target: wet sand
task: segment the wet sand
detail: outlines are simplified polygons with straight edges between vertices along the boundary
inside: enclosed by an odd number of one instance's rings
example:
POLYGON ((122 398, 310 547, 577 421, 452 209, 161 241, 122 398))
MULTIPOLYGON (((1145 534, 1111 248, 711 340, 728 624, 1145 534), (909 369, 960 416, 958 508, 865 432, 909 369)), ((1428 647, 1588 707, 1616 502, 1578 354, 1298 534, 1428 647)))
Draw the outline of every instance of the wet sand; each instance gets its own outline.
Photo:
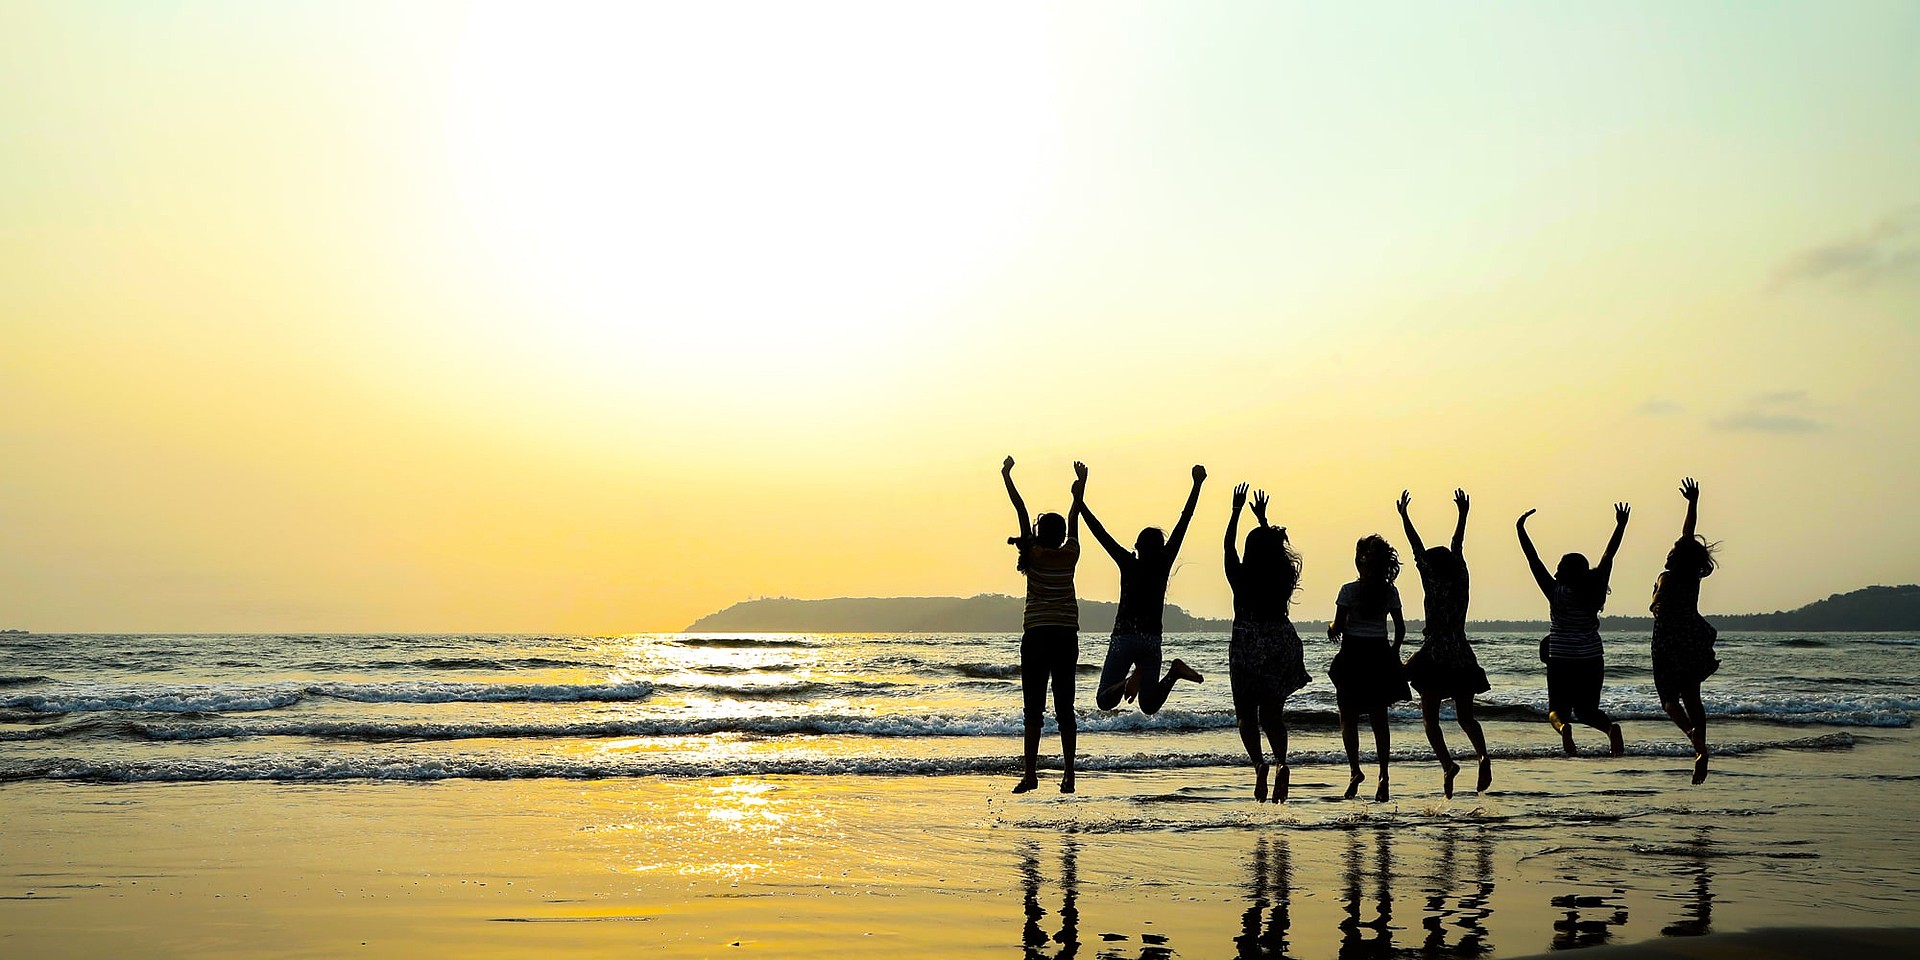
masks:
MULTIPOLYGON (((1377 956, 1402 951, 1455 956, 1522 956, 1575 947, 1639 944, 1623 956, 1735 956, 1753 942, 1721 936, 1789 924, 1857 928, 1920 925, 1920 840, 1888 827, 1906 822, 1920 737, 1895 729, 1820 748, 1771 750, 1720 760, 1705 787, 1688 787, 1684 761, 1663 756, 1502 761, 1491 794, 1440 799, 1432 763, 1396 764, 1394 802, 1338 801, 1345 770, 1335 764, 1296 767, 1292 803, 1258 806, 1245 797, 1250 771, 1226 768, 1086 773, 1075 798, 1058 795, 1052 773, 1033 795, 1009 797, 1009 775, 409 782, 80 784, 0 784, 0 952, 14 956, 207 956, 575 955, 644 949, 667 956, 1008 956, 1377 956)), ((1793 957, 1822 952, 1821 943, 1882 934, 1814 931, 1756 941, 1793 957)))

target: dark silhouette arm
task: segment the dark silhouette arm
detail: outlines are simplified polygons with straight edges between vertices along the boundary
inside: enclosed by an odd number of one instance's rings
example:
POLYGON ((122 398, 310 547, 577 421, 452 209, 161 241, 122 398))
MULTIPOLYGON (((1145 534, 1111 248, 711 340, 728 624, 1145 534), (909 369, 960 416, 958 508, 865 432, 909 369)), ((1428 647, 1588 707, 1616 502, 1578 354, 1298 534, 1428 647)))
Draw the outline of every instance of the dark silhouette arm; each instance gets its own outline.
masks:
POLYGON ((1525 527, 1526 520, 1537 510, 1530 509, 1519 518, 1516 524, 1520 543, 1536 582, 1543 594, 1552 599, 1553 579, 1541 561, 1525 527))
POLYGON ((1167 557, 1169 564, 1178 554, 1187 529, 1197 505, 1198 497, 1206 476, 1205 468, 1200 465, 1195 465, 1192 472, 1193 478, 1193 485, 1178 521, 1167 542, 1167 557))
POLYGON ((1006 489, 1016 513, 1019 526, 1019 537, 1022 541, 1031 535, 1031 525, 1028 512, 1011 475, 1015 462, 1009 455, 1003 462, 1001 472, 1006 489))
POLYGON ((1397 655, 1405 636, 1406 628, 1402 611, 1399 606, 1395 606, 1390 612, 1394 623, 1394 634, 1393 647, 1397 655))
POLYGON ((1462 489, 1456 488, 1454 499, 1458 512, 1458 519, 1451 543, 1451 549, 1456 557, 1463 557, 1462 551, 1469 508, 1469 499, 1462 489))
POLYGON ((1328 632, 1329 640, 1337 640, 1344 634, 1344 628, 1348 615, 1348 608, 1343 605, 1336 605, 1336 613, 1329 625, 1328 632))
POLYGON ((1616 526, 1596 571, 1600 582, 1604 584, 1609 581, 1613 561, 1622 541, 1629 518, 1630 505, 1624 502, 1615 503, 1616 518, 1616 526))
POLYGON ((1090 530, 1098 541, 1107 551, 1117 565, 1125 567, 1132 558, 1130 553, 1121 547, 1110 535, 1082 499, 1079 511, 1084 517, 1090 530))
POLYGON ((1681 539, 1692 539, 1695 535, 1699 489, 1697 482, 1691 477, 1684 479, 1680 490, 1688 505, 1681 535, 1681 539))
POLYGON ((1076 478, 1071 486, 1072 504, 1068 517, 1068 539, 1077 541, 1081 514, 1084 512, 1083 500, 1088 473, 1086 466, 1080 461, 1075 461, 1074 466, 1076 478))
POLYGON ((1234 487, 1232 507, 1224 538, 1224 551, 1226 568, 1230 572, 1240 563, 1237 551, 1237 527, 1241 510, 1245 504, 1249 485, 1243 482, 1234 487))
POLYGON ((1410 501, 1410 493, 1404 489, 1402 495, 1396 503, 1397 510, 1403 522, 1403 527, 1409 541, 1411 551, 1417 563, 1419 557, 1424 553, 1425 548, 1409 515, 1408 508, 1410 501))

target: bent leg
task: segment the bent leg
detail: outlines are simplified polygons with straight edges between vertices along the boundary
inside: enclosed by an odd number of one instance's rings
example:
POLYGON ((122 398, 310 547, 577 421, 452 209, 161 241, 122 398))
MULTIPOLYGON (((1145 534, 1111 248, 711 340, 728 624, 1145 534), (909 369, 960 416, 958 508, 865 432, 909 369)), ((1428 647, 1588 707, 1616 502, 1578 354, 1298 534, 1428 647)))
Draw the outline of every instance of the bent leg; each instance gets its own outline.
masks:
POLYGON ((1474 714, 1473 698, 1471 694, 1462 694, 1455 698, 1457 721, 1473 746, 1479 761, 1479 769, 1476 792, 1484 792, 1490 787, 1492 779, 1491 765, 1481 725, 1474 714))
POLYGON ((1423 694, 1420 699, 1426 735, 1443 772, 1443 795, 1450 799, 1453 793, 1454 781, 1459 771, 1459 766, 1452 758, 1448 750, 1440 724, 1439 713, 1442 698, 1423 694))
POLYGON ((1120 702, 1128 670, 1133 661, 1133 652, 1124 638, 1111 637, 1096 690, 1096 706, 1102 711, 1115 709, 1120 702))

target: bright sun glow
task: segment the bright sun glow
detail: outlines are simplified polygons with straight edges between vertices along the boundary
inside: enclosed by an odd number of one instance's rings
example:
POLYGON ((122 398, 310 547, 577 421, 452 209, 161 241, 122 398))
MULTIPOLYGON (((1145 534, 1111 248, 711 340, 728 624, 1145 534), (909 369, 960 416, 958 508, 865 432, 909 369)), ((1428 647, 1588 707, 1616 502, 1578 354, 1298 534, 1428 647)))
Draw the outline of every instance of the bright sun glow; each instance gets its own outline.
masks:
POLYGON ((722 363, 746 374, 801 363, 833 370, 874 361, 1011 245, 1038 212, 1056 152, 1044 28, 1035 14, 989 15, 976 8, 932 10, 911 4, 660 4, 574 7, 482 6, 472 14, 456 79, 448 151, 473 226, 524 305, 498 335, 517 360, 547 360, 575 375, 662 376, 722 363))

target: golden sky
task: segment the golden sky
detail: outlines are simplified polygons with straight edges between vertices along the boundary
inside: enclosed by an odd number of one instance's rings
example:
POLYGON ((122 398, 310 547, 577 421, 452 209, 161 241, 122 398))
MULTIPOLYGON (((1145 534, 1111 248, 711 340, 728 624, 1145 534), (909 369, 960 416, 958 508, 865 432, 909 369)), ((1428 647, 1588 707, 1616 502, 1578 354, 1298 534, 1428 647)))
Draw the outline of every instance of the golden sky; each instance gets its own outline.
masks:
MULTIPOLYGON (((1213 473, 1168 599, 1205 615, 1229 613, 1218 544, 1233 481, 1266 487, 1307 560, 1297 618, 1326 618, 1360 534, 1401 536, 1392 503, 1405 486, 1428 539, 1445 539, 1455 485, 1472 493, 1473 617, 1544 617, 1511 530, 1524 508, 1543 554, 1602 549, 1618 498, 1635 505, 1609 611, 1637 614, 1682 516, 1681 476, 1702 480, 1702 532, 1725 543, 1707 611, 1774 611, 1866 584, 1920 581, 1920 516, 1912 503, 1920 425, 1920 8, 1912 4, 902 4, 0 3, 0 626, 39 630, 666 631, 746 597, 1019 594, 997 464, 1008 453, 1034 509, 1064 509, 1072 459, 1092 465, 1089 503, 1117 534, 1173 523, 1195 461, 1213 473)), ((1078 576, 1082 596, 1113 598, 1112 565, 1090 553, 1078 576)))

